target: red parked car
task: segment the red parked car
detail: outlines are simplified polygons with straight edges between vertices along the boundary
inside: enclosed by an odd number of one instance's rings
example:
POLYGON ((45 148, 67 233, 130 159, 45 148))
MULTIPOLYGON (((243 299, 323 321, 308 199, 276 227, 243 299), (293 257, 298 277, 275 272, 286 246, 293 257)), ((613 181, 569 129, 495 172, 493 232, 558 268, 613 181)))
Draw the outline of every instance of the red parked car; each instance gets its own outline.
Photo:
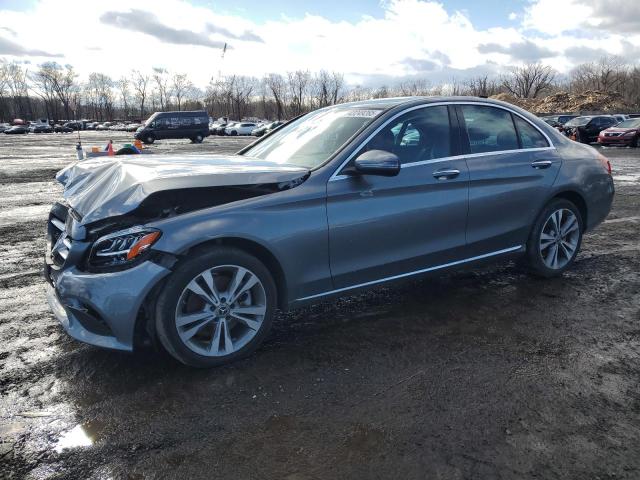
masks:
POLYGON ((640 118, 636 118, 632 119, 626 120, 614 126, 601 131, 598 137, 598 143, 604 145, 616 145, 637 147, 639 143, 640 133, 640 118))

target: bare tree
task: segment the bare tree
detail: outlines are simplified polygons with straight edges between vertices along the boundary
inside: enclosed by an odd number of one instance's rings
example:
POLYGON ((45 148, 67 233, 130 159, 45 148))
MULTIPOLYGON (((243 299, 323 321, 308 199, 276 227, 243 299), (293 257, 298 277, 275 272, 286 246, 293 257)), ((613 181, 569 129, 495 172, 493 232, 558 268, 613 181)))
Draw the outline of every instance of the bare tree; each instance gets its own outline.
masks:
POLYGON ((291 111, 293 117, 299 115, 305 111, 305 102, 308 91, 309 84, 311 79, 311 75, 309 71, 303 71, 299 70, 294 72, 288 72, 287 76, 288 78, 288 85, 291 101, 291 111))
POLYGON ((167 70, 162 68, 154 68, 153 78, 156 87, 156 91, 160 105, 160 109, 163 110, 167 109, 169 91, 168 90, 168 82, 169 82, 167 70))
POLYGON ((13 111, 14 115, 22 117, 32 115, 31 103, 29 95, 28 74, 27 68, 23 68, 18 64, 13 62, 6 65, 6 76, 8 89, 13 99, 13 111))
POLYGON ((467 80, 465 84, 467 95, 482 97, 489 97, 498 94, 500 91, 500 84, 495 79, 491 78, 487 75, 474 77, 467 80))
POLYGON ((277 119, 279 120, 283 119, 285 114, 286 92, 286 80, 279 74, 271 73, 265 79, 265 83, 273 98, 276 108, 277 119))
POLYGON ((41 66, 40 68, 31 74, 32 91, 40 98, 44 104, 46 116, 55 120, 59 119, 59 100, 54 90, 51 78, 41 66))
POLYGON ((603 57, 596 62, 582 64, 575 68, 571 73, 571 86, 573 90, 583 91, 586 90, 597 90, 607 92, 613 92, 618 90, 626 82, 628 73, 630 69, 621 58, 614 56, 603 57))
POLYGON ((178 110, 179 112, 182 106, 182 102, 186 95, 193 89, 193 85, 186 74, 173 74, 171 81, 171 91, 172 95, 175 99, 178 110))
POLYGON ((550 66, 546 66, 539 63, 533 63, 518 67, 513 68, 510 75, 503 77, 502 82, 502 86, 513 95, 519 98, 536 98, 543 92, 551 88, 556 77, 556 73, 550 66))
POLYGON ((149 75, 145 75, 138 71, 133 72, 132 84, 134 92, 135 98, 139 105, 140 117, 142 120, 145 116, 144 112, 145 102, 147 98, 147 91, 150 77, 149 75))
POLYGON ((124 118, 127 119, 129 118, 129 110, 130 90, 131 80, 123 75, 117 82, 117 86, 120 94, 121 102, 123 110, 124 118))
POLYGON ((239 120, 248 114, 248 106, 249 100, 255 90, 258 83, 256 79, 252 77, 240 76, 233 76, 233 79, 231 87, 231 98, 233 106, 233 114, 239 120))
POLYGON ((63 105, 65 117, 68 121, 76 114, 72 112, 72 103, 75 105, 78 93, 78 86, 76 82, 77 75, 71 65, 62 66, 54 62, 46 62, 40 66, 38 73, 40 77, 46 80, 57 97, 63 105))

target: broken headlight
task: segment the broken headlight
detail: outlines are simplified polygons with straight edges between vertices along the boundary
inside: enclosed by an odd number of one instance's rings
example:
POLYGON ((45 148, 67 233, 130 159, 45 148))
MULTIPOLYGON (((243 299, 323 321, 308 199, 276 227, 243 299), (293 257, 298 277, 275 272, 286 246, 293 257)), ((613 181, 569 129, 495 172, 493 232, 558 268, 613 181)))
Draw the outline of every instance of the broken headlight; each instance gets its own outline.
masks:
POLYGON ((161 234, 159 230, 141 227, 135 227, 128 229, 113 233, 102 237, 97 240, 92 247, 89 262, 92 267, 118 267, 133 263, 137 260, 141 259, 144 253, 160 238, 161 234))

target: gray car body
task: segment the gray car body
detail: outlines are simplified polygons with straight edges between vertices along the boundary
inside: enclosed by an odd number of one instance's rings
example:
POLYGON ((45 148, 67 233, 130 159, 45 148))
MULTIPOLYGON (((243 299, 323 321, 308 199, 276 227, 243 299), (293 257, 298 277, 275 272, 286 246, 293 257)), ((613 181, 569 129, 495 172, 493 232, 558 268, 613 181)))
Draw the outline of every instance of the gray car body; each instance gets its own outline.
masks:
POLYGON ((162 159, 168 165, 183 162, 160 179, 144 171, 135 179, 118 173, 108 196, 101 187, 93 194, 88 192, 96 181, 87 181, 87 187, 72 188, 84 174, 64 172, 59 177, 66 187, 67 204, 83 209, 85 216, 67 220, 66 233, 74 241, 64 265, 49 274, 48 298, 53 310, 71 336, 91 344, 123 350, 132 350, 145 317, 142 312, 152 301, 159 287, 181 258, 197 248, 214 248, 220 244, 238 246, 259 257, 271 271, 277 284, 279 308, 293 308, 387 282, 445 270, 481 261, 522 254, 534 221, 544 206, 557 195, 572 200, 582 212, 586 231, 606 219, 614 194, 613 183, 593 148, 570 141, 537 117, 509 104, 486 99, 465 97, 426 97, 361 102, 333 108, 375 108, 384 110, 368 125, 356 134, 322 166, 312 171, 269 164, 243 155, 227 158, 236 168, 216 169, 226 161, 219 156, 197 160, 205 165, 211 162, 212 171, 188 174, 190 162, 177 159, 162 159), (550 141, 550 147, 477 154, 459 150, 450 157, 403 165, 398 176, 342 175, 342 169, 351 163, 363 145, 384 125, 408 110, 440 105, 483 104, 509 110, 535 126, 550 141), (86 223, 128 213, 152 191, 181 187, 293 181, 294 187, 145 223, 163 234, 152 250, 158 255, 129 269, 111 272, 88 272, 81 265, 91 247, 86 230, 86 223), (102 336, 84 327, 80 317, 89 310, 98 314, 109 327, 111 334, 102 336), (454 179, 434 179, 434 170, 456 168, 462 173, 454 179), (549 169, 532 168, 535 161, 552 161, 549 169), (254 162, 260 165, 249 178, 244 170, 254 162))

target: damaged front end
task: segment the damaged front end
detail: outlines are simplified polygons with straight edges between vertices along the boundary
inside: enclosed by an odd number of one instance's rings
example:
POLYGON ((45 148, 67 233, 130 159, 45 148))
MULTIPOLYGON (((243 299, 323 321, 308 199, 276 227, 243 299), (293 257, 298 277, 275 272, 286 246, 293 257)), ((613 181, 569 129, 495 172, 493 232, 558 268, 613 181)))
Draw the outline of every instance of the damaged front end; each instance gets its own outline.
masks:
POLYGON ((152 160, 126 159, 89 161, 77 163, 60 172, 57 177, 64 186, 65 205, 57 204, 52 219, 57 225, 56 231, 64 230, 64 244, 53 238, 48 253, 50 260, 58 254, 55 250, 77 240, 90 246, 77 266, 86 271, 118 270, 131 267, 149 258, 153 253, 151 247, 163 234, 143 225, 191 212, 215 207, 288 190, 302 184, 309 175, 309 171, 298 167, 285 166, 246 157, 235 155, 229 156, 195 157, 178 158, 158 156, 152 160))

